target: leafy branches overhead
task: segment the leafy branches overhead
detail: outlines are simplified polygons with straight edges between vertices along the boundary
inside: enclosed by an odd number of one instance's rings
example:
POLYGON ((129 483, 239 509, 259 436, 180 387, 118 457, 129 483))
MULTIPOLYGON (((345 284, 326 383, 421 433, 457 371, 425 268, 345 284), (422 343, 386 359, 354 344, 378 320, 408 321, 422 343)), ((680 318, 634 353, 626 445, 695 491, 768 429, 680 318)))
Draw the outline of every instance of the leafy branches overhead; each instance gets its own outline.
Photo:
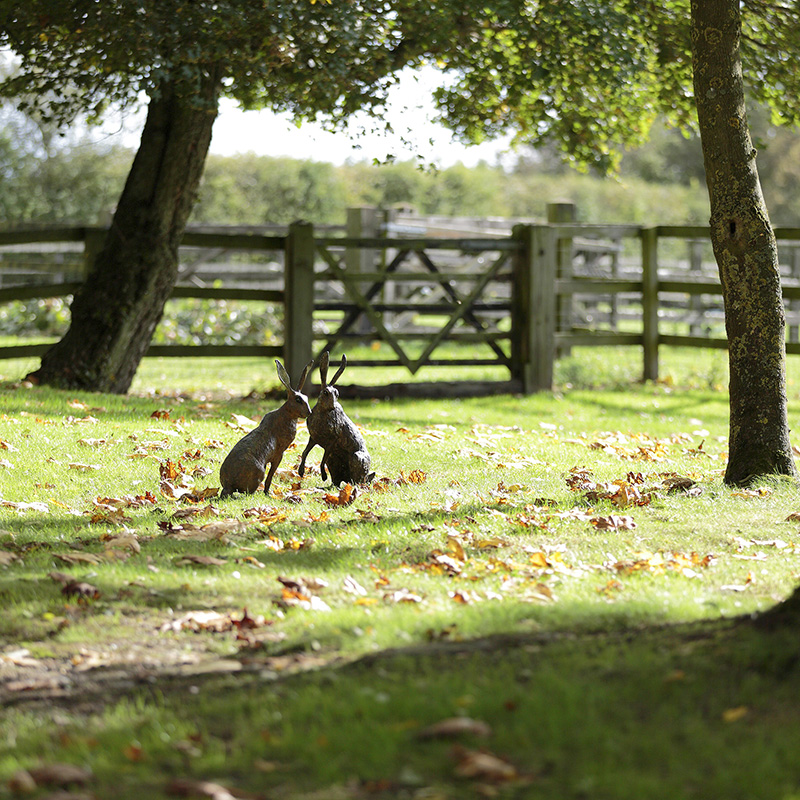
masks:
MULTIPOLYGON (((64 123, 80 111, 99 117, 109 103, 126 106, 157 95, 166 80, 188 97, 198 97, 203 76, 212 70, 220 74, 223 92, 248 107, 270 107, 303 118, 325 117, 336 122, 360 110, 380 116, 387 93, 401 68, 434 65, 445 73, 445 84, 436 93, 442 119, 465 141, 477 141, 512 131, 520 142, 535 145, 553 141, 568 157, 605 169, 615 166, 619 148, 644 141, 657 114, 682 127, 694 124, 688 0, 657 3, 628 0, 586 0, 552 3, 535 0, 443 0, 432 5, 402 0, 313 1, 307 0, 75 0, 56 4, 49 0, 13 3, 0 39, 20 59, 17 73, 2 85, 2 91, 64 123)), ((800 93, 800 28, 796 7, 759 0, 744 0, 743 9, 745 71, 755 97, 770 103, 783 121, 795 122, 797 115, 792 99, 800 93)))

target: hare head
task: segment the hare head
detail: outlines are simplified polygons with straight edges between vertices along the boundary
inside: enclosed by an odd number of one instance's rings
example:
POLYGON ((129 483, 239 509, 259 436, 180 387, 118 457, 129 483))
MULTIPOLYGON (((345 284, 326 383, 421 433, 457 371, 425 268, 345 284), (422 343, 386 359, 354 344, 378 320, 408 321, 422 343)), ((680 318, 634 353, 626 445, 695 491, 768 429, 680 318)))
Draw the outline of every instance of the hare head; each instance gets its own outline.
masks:
POLYGON ((292 389, 290 378, 284 367, 280 362, 275 360, 278 377, 287 389, 288 398, 284 406, 292 418, 305 418, 309 416, 311 410, 306 395, 302 394, 302 389, 313 362, 311 362, 305 366, 296 389, 292 389))
POLYGON ((343 353, 340 365, 330 382, 327 381, 327 374, 329 363, 329 352, 326 351, 321 355, 319 369, 321 386, 317 403, 321 410, 328 410, 334 407, 338 399, 339 394, 338 390, 334 385, 344 371, 347 364, 345 355, 343 353))

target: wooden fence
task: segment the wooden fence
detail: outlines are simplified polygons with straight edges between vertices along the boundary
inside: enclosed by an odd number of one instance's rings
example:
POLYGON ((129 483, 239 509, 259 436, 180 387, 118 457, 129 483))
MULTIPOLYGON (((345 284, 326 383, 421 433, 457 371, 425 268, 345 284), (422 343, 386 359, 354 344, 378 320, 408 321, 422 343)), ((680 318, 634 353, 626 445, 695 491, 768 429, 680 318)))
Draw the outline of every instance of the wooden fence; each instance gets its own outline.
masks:
MULTIPOLYGON (((393 358, 352 360, 353 366, 399 365, 414 373, 427 366, 503 366, 516 389, 527 393, 551 388, 555 357, 575 346, 634 346, 642 348, 644 379, 657 379, 660 345, 726 348, 725 334, 708 335, 705 328, 721 330, 719 278, 705 270, 677 276, 667 271, 662 249, 709 239, 707 227, 592 225, 557 223, 516 225, 510 235, 460 238, 427 237, 318 235, 311 223, 296 223, 277 236, 253 232, 187 231, 181 246, 199 263, 206 253, 270 254, 269 268, 248 266, 251 284, 212 286, 181 282, 171 296, 255 301, 283 306, 284 324, 282 345, 152 345, 148 356, 243 356, 282 357, 293 374, 321 351, 361 341, 385 342, 393 358), (611 257, 612 275, 594 275, 585 268, 588 253, 611 257), (670 322, 676 296, 691 316, 681 330, 670 322), (482 352, 462 356, 450 346, 445 357, 435 357, 443 345, 457 343, 482 352), (628 263, 620 269, 618 254, 628 252, 628 263), (714 316, 709 325, 698 324, 712 309, 714 316), (603 326, 592 322, 604 314, 603 326)), ((0 231, 0 302, 74 294, 105 232, 102 228, 77 227, 0 231), (37 270, 25 267, 25 253, 39 253, 37 270)), ((791 325, 800 326, 792 310, 800 299, 800 285, 793 270, 783 281, 791 325)), ((48 344, 0 346, 0 359, 42 355, 48 344)), ((800 242, 800 229, 776 229, 779 243, 800 242)), ((800 353, 799 342, 788 342, 787 352, 800 353)))

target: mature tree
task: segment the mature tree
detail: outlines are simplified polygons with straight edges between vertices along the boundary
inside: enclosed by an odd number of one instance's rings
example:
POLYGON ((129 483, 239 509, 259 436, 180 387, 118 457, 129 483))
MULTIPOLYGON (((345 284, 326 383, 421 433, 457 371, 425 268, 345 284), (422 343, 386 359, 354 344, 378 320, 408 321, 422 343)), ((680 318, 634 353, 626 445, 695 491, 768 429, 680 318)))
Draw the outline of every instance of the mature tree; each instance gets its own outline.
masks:
POLYGON ((692 42, 695 96, 711 207, 711 238, 723 289, 730 364, 730 427, 729 458, 725 478, 728 483, 743 484, 758 476, 772 473, 797 475, 789 437, 785 380, 785 320, 776 242, 762 194, 745 107, 740 47, 741 27, 739 0, 692 0, 692 42))
POLYGON ((444 120, 463 140, 476 141, 510 131, 533 145, 553 141, 569 158, 604 169, 614 165, 621 147, 643 141, 657 114, 680 126, 694 122, 692 60, 702 72, 697 79, 702 135, 712 200, 715 243, 725 290, 731 340, 731 454, 727 480, 738 483, 758 474, 795 472, 788 443, 783 387, 783 320, 778 295, 777 265, 747 138, 740 88, 745 81, 754 97, 794 122, 800 107, 800 28, 796 6, 768 0, 744 0, 741 39, 738 0, 704 0, 690 8, 688 0, 572 0, 556 3, 521 0, 445 0, 429 5, 406 0, 105 0, 29 0, 10 4, 0 39, 20 56, 20 71, 3 89, 34 100, 62 121, 79 108, 99 115, 107 102, 130 103, 145 95, 149 108, 141 144, 106 242, 81 293, 75 298, 71 330, 43 359, 37 378, 48 383, 125 392, 176 277, 177 244, 194 198, 221 93, 234 97, 246 106, 266 105, 304 117, 323 112, 336 121, 361 108, 379 115, 387 88, 400 68, 431 62, 447 73, 448 81, 435 95, 444 120), (747 68, 743 75, 737 65, 740 46, 747 68))

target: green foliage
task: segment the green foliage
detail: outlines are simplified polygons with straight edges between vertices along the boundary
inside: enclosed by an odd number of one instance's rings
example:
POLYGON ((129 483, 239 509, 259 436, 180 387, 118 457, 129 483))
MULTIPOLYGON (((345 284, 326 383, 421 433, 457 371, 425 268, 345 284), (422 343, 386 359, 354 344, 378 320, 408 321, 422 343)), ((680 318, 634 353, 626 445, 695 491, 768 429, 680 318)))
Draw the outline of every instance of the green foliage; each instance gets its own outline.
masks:
POLYGON ((302 218, 318 224, 342 223, 344 217, 345 199, 343 185, 336 169, 331 164, 305 160, 263 157, 247 154, 229 157, 213 156, 208 158, 198 200, 192 215, 192 221, 200 223, 259 224, 287 224, 302 218))
POLYGON ((6 107, 0 117, 0 224, 43 223, 68 223, 91 224, 106 223, 121 192, 133 155, 124 147, 93 142, 84 135, 59 137, 55 129, 18 113, 13 113, 6 107))
POLYGON ((261 345, 278 343, 281 338, 283 309, 261 303, 250 303, 233 301, 185 299, 168 301, 165 311, 152 340, 153 344, 250 344, 261 345))

